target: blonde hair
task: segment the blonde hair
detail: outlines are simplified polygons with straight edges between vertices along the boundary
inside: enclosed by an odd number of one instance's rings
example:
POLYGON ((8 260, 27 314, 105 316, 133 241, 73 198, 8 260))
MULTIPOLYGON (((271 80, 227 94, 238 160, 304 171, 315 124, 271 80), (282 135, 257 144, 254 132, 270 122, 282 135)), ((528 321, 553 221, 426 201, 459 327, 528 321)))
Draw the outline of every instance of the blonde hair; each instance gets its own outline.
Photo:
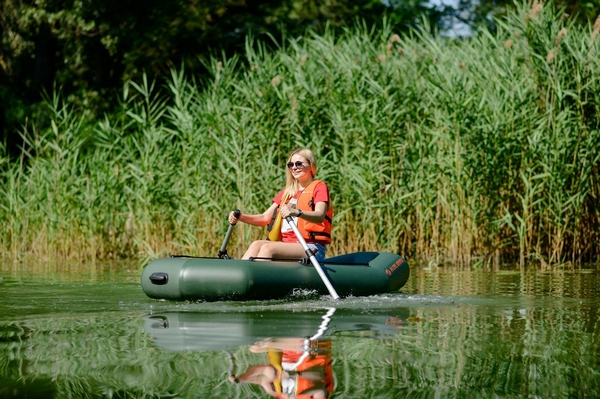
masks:
MULTIPOLYGON (((310 149, 306 148, 298 148, 291 152, 288 158, 289 163, 294 155, 299 155, 307 160, 310 168, 313 179, 316 175, 317 167, 316 158, 314 154, 310 149)), ((289 198, 292 198, 300 188, 298 181, 294 178, 292 174, 290 169, 286 167, 286 190, 284 194, 287 194, 289 198)))

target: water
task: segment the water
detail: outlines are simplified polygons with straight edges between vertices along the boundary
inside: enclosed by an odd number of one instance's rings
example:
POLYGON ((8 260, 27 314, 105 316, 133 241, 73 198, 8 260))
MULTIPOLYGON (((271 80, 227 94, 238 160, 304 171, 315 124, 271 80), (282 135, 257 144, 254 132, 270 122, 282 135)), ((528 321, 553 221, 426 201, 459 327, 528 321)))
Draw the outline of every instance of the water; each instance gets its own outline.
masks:
POLYGON ((139 271, 135 266, 111 265, 72 267, 64 265, 27 268, 3 265, 0 269, 0 398, 267 398, 269 390, 283 382, 281 389, 306 389, 316 397, 351 398, 459 397, 553 398, 600 397, 600 275, 597 269, 561 269, 550 272, 509 270, 493 272, 413 269, 410 280, 401 293, 333 301, 303 293, 278 301, 197 303, 148 300, 139 286, 139 271), (273 359, 282 354, 296 356, 279 375, 269 365, 268 352, 273 359), (292 362, 313 359, 312 369, 303 370, 292 362))

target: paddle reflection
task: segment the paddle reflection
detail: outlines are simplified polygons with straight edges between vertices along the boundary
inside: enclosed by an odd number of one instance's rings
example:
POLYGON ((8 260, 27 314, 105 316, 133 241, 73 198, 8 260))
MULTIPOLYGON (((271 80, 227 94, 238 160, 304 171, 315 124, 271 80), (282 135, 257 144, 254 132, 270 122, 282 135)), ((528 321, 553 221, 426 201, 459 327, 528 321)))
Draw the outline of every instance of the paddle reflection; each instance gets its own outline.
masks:
POLYGON ((250 366, 246 371, 237 376, 232 372, 228 379, 233 383, 246 383, 260 385, 265 392, 273 397, 284 399, 297 399, 304 398, 323 399, 328 398, 334 389, 334 381, 332 369, 331 346, 331 340, 323 337, 331 320, 331 316, 335 313, 336 308, 329 308, 327 312, 323 317, 323 321, 315 334, 307 338, 270 338, 259 341, 249 347, 250 351, 254 353, 263 353, 267 355, 268 364, 250 366))

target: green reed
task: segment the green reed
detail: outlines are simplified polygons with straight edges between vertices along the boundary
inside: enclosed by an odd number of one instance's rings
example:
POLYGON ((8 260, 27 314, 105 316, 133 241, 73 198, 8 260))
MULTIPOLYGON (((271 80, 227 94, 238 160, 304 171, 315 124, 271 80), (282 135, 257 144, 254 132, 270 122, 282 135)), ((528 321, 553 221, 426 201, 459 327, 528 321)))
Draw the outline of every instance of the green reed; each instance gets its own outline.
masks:
MULTIPOLYGON (((144 260, 173 253, 215 255, 227 230, 227 213, 236 208, 252 213, 264 211, 284 181, 284 164, 291 149, 306 145, 318 154, 318 177, 329 183, 335 214, 334 238, 330 254, 362 250, 386 250, 438 264, 447 262, 485 266, 511 260, 546 265, 597 258, 600 133, 598 129, 600 98, 598 43, 599 24, 583 27, 574 24, 550 7, 537 4, 521 6, 500 23, 496 34, 483 31, 465 40, 451 40, 423 32, 402 38, 386 28, 379 30, 357 27, 337 36, 330 32, 290 40, 273 52, 262 43, 248 40, 245 56, 209 60, 210 77, 198 82, 186 78, 184 71, 174 70, 164 87, 148 81, 126 83, 120 101, 120 110, 98 121, 63 104, 57 95, 47 102, 48 129, 41 121, 27 125, 23 132, 25 143, 20 159, 9 162, 5 154, 0 159, 2 179, 0 202, 0 256, 4 258, 39 257, 84 259, 138 257, 144 260)), ((252 240, 265 236, 265 230, 239 224, 229 245, 229 252, 238 257, 252 240)))

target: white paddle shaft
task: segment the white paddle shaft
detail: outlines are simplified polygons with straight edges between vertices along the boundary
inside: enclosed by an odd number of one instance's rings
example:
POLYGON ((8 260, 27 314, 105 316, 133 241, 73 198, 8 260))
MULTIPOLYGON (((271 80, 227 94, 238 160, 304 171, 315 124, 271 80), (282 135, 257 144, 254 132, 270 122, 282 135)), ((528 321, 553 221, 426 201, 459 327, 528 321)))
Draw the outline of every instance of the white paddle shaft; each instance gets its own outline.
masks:
POLYGON ((317 271, 321 279, 327 288, 331 296, 335 299, 339 299, 339 296, 326 275, 318 261, 316 259, 313 252, 309 248, 305 240, 302 236, 291 216, 288 216, 286 219, 289 224, 292 228, 299 242, 302 246, 305 252, 309 258, 311 262, 317 271))

